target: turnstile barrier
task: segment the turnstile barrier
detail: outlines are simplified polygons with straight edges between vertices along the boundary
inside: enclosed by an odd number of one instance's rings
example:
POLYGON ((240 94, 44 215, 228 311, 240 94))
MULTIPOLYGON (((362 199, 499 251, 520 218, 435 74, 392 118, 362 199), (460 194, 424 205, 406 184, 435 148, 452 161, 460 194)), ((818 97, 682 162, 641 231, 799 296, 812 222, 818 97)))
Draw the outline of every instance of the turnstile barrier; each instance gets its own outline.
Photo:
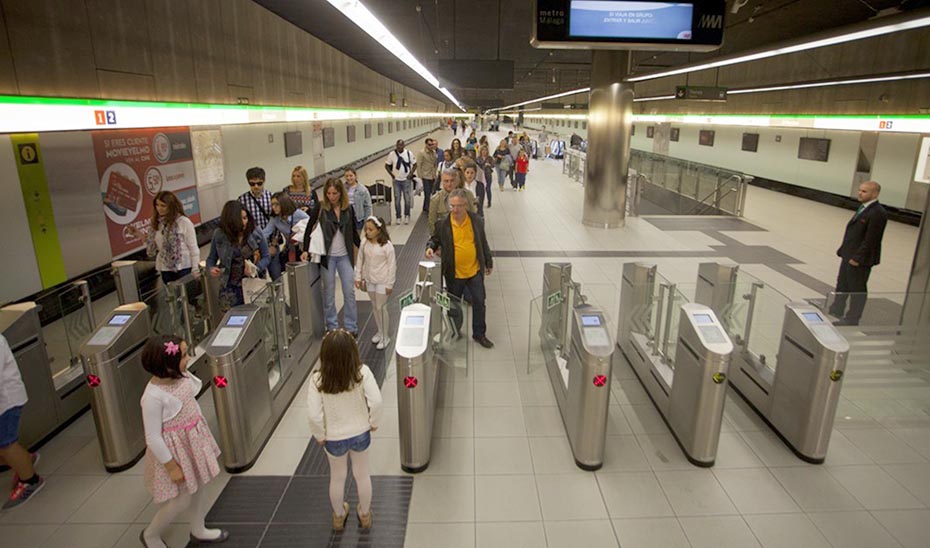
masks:
POLYGON ((442 375, 445 369, 439 361, 434 359, 432 349, 432 308, 426 304, 416 303, 402 309, 395 344, 397 371, 397 385, 401 467, 408 473, 420 473, 428 467, 431 455, 431 444, 436 403, 442 375))
POLYGON ((309 374, 318 356, 323 326, 321 279, 317 270, 308 263, 289 263, 287 267, 287 275, 278 281, 272 282, 249 304, 233 307, 226 312, 218 327, 208 338, 205 345, 218 423, 222 462, 227 471, 237 473, 249 469, 256 461, 271 434, 309 374), (289 288, 286 295, 283 288, 286 282, 289 288))
POLYGON ((627 359, 689 461, 697 466, 710 467, 715 462, 723 413, 732 344, 714 313, 709 307, 685 302, 684 296, 657 274, 655 266, 639 263, 625 263, 623 272, 617 341, 627 359))
POLYGON ((142 302, 118 306, 92 334, 80 348, 87 384, 90 389, 90 399, 105 469, 110 472, 117 472, 130 468, 143 456, 146 447, 141 413, 140 400, 150 376, 141 365, 142 350, 152 331, 148 306, 142 302))
MULTIPOLYGON (((59 346, 69 346, 69 348, 60 348, 59 357, 64 363, 54 363, 39 316, 40 306, 33 301, 9 305, 0 309, 0 330, 10 345, 28 395, 28 400, 23 410, 19 436, 20 443, 27 448, 37 444, 85 410, 89 404, 89 395, 82 371, 78 349, 72 349, 77 362, 73 364, 71 344, 78 344, 70 338, 74 335, 61 322, 58 326, 59 335, 65 336, 65 341, 59 341, 59 346)), ((82 309, 76 313, 82 322, 90 322, 89 313, 82 309)), ((81 308, 89 309, 89 302, 81 308)))
POLYGON ((734 338, 739 350, 734 357, 734 373, 730 379, 732 386, 774 430, 800 459, 817 464, 824 462, 828 450, 850 345, 821 311, 808 303, 792 302, 781 294, 778 300, 781 310, 775 310, 774 306, 763 307, 760 302, 763 292, 775 293, 758 279, 740 271, 737 265, 720 265, 716 263, 702 263, 699 267, 697 298, 714 305, 720 312, 728 331, 738 333, 734 338), (777 353, 761 350, 775 348, 777 344, 777 353), (777 312, 780 325, 772 318, 777 312), (760 340, 766 344, 753 343, 760 340))
POLYGON ((603 464, 612 377, 612 361, 614 342, 607 315, 601 307, 588 303, 580 285, 572 280, 570 263, 545 263, 543 274, 543 294, 539 311, 541 318, 538 337, 550 381, 569 440, 575 462, 579 468, 589 471, 600 469, 603 464))

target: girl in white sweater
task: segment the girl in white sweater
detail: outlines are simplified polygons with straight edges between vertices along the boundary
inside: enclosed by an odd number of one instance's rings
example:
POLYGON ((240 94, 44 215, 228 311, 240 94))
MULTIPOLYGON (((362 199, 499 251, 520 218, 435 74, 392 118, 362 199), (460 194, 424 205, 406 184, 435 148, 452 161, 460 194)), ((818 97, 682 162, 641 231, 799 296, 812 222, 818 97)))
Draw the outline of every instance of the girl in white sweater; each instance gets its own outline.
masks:
POLYGON ((394 248, 391 242, 383 219, 372 216, 366 219, 364 227, 365 237, 362 241, 355 266, 355 282, 356 288, 367 291, 373 305, 376 324, 379 332, 372 338, 372 343, 377 345, 378 350, 384 350, 390 342, 389 331, 389 321, 384 306, 392 292, 396 274, 396 261, 394 248))
POLYGON ((377 382, 368 367, 362 364, 354 337, 345 329, 337 329, 328 333, 323 339, 320 352, 320 368, 311 374, 308 391, 308 410, 311 433, 327 454, 331 472, 330 499, 333 510, 332 525, 335 531, 343 531, 348 516, 349 506, 344 500, 345 482, 347 478, 348 458, 351 453, 352 470, 358 493, 357 518, 362 529, 370 529, 372 521, 371 505, 372 491, 367 450, 371 442, 371 433, 378 429, 382 412, 382 398, 377 382))

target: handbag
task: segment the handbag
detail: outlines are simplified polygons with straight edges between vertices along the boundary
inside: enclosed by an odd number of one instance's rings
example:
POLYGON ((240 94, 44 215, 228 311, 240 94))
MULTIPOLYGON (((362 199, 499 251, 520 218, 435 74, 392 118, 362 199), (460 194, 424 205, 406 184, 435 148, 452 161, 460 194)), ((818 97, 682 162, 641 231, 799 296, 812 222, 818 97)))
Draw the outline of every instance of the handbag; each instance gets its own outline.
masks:
POLYGON ((325 243, 321 223, 317 223, 311 233, 307 251, 310 256, 311 262, 318 263, 320 262, 320 257, 326 255, 325 243))

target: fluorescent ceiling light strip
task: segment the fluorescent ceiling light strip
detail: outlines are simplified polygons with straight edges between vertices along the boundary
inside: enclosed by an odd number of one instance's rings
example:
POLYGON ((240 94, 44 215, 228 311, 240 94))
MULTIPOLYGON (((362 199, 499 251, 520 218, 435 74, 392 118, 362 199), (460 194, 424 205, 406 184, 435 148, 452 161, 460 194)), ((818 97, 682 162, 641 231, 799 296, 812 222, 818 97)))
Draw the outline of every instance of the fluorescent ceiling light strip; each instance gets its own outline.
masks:
POLYGON ((643 97, 634 99, 634 102, 642 102, 655 101, 664 100, 675 99, 675 94, 670 94, 672 95, 657 96, 643 97))
POLYGON ((441 86, 439 80, 424 66, 418 60, 381 22, 377 17, 373 14, 358 0, 328 0, 328 2, 393 55, 413 70, 448 98, 461 110, 465 113, 465 109, 461 104, 450 92, 441 86))
POLYGON ((898 22, 890 22, 886 24, 838 35, 815 39, 804 42, 722 59, 705 63, 635 77, 627 78, 626 81, 636 82, 683 74, 758 60, 850 42, 923 27, 930 26, 930 16, 925 16, 913 19, 901 21, 899 17, 894 19, 898 22))
POLYGON ((530 104, 563 97, 583 93, 589 92, 591 88, 588 87, 559 93, 526 101, 498 108, 490 109, 486 112, 502 111, 507 109, 514 108, 530 104))
POLYGON ((734 95, 743 94, 776 91, 813 88, 846 85, 860 84, 893 81, 930 78, 930 72, 913 74, 843 79, 830 81, 787 85, 781 85, 753 88, 748 88, 728 90, 728 94, 734 95))

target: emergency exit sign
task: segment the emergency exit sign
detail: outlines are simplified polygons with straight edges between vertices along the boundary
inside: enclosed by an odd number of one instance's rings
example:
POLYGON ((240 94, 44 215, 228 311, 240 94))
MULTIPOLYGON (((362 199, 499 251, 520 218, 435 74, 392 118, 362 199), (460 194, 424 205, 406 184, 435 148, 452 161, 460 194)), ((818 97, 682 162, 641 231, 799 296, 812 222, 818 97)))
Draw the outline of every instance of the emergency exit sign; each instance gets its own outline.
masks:
POLYGON ((399 304, 400 308, 403 308, 412 304, 414 304, 415 300, 414 291, 409 291, 400 297, 399 304))
POLYGON ((675 98, 679 100, 705 101, 716 102, 722 102, 727 100, 727 88, 710 86, 676 86, 675 98))

